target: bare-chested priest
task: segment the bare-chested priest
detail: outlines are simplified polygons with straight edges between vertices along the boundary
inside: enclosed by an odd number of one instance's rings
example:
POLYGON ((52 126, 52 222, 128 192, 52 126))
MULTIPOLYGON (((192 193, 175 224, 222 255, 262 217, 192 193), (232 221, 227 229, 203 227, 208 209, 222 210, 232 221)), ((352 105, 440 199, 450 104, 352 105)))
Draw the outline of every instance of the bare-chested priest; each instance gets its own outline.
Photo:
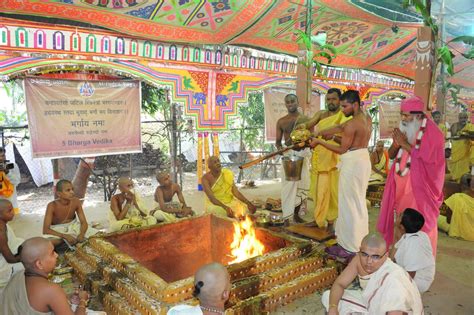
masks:
POLYGON ((317 135, 321 135, 326 139, 331 139, 334 135, 342 132, 341 144, 337 145, 318 138, 312 140, 311 146, 321 145, 328 149, 341 155, 341 164, 338 187, 339 193, 338 197, 339 213, 335 229, 338 245, 333 247, 329 248, 330 253, 343 258, 354 255, 358 250, 363 237, 368 234, 368 213, 366 201, 366 192, 371 172, 371 163, 367 147, 371 134, 371 119, 362 111, 359 94, 356 90, 348 90, 341 97, 341 109, 346 117, 352 116, 353 118, 338 126, 320 131, 316 131, 317 135))
POLYGON ((101 312, 91 313, 86 309, 89 296, 86 291, 79 291, 76 300, 75 311, 72 311, 71 306, 64 291, 59 285, 49 281, 48 276, 55 268, 58 255, 54 250, 53 244, 47 239, 40 237, 37 237, 26 240, 22 245, 22 249, 20 254, 21 260, 25 268, 25 272, 17 272, 12 278, 5 289, 0 305, 0 314, 19 315, 63 314, 65 315, 95 314, 105 314, 101 312))
POLYGON ((230 169, 222 168, 219 158, 215 156, 213 156, 208 159, 209 172, 203 175, 202 180, 203 189, 206 194, 206 212, 212 213, 221 216, 227 216, 232 218, 237 217, 241 217, 248 213, 255 213, 256 207, 239 191, 234 182, 234 175, 230 169))
POLYGON ((98 232, 93 228, 89 227, 80 201, 76 196, 75 198, 73 187, 71 182, 63 179, 58 181, 56 185, 56 190, 58 199, 48 203, 43 225, 43 233, 45 237, 51 238, 52 243, 56 246, 62 243, 63 239, 65 241, 71 246, 83 241, 88 237, 98 232))
MULTIPOLYGON (((283 219, 288 223, 293 217, 298 223, 302 221, 298 214, 301 205, 308 195, 310 183, 309 166, 309 159, 312 153, 307 149, 298 151, 292 150, 287 151, 283 156, 298 156, 304 158, 301 177, 301 181, 287 181, 285 175, 283 164, 281 170, 282 178, 281 197, 282 205, 283 219)), ((290 135, 292 131, 296 129, 296 126, 307 121, 307 117, 298 111, 299 104, 297 96, 293 94, 289 94, 285 96, 285 103, 288 113, 277 121, 276 130, 276 146, 277 150, 283 149, 282 140, 284 141, 285 146, 290 146, 293 144, 290 135)))
POLYGON ((118 187, 120 192, 111 198, 111 205, 110 207, 111 211, 109 218, 110 225, 109 230, 113 232, 119 230, 126 228, 152 225, 157 223, 157 219, 150 215, 149 215, 148 211, 142 201, 141 197, 135 189, 132 179, 125 177, 121 177, 118 181, 118 187))
POLYGON ((155 202, 159 205, 155 209, 150 212, 150 214, 160 221, 174 221, 178 218, 189 216, 192 216, 194 213, 191 208, 187 206, 180 186, 172 181, 171 177, 169 172, 164 171, 157 174, 156 178, 159 184, 155 191, 154 198, 155 202), (179 201, 173 201, 174 195, 177 195, 179 201))

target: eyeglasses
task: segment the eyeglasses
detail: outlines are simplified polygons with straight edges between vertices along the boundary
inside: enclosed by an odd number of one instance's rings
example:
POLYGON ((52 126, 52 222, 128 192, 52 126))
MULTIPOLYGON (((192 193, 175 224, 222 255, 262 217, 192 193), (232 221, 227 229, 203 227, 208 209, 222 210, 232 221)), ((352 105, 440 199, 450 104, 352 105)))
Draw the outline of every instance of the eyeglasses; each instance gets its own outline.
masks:
POLYGON ((360 251, 359 253, 361 257, 365 259, 369 259, 369 258, 373 260, 373 261, 377 261, 381 259, 382 258, 386 255, 388 251, 381 255, 370 255, 364 252, 360 251))

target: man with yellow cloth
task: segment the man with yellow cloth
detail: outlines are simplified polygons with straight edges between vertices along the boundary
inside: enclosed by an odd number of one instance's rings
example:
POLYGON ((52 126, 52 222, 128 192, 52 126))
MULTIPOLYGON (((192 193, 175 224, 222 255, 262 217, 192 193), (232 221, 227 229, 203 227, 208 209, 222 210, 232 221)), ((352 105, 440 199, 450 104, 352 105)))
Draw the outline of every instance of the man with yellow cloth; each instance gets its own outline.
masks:
POLYGON ((443 133, 446 139, 448 136, 448 132, 449 130, 447 124, 442 122, 442 115, 440 111, 434 111, 433 110, 432 115, 433 120, 443 133))
MULTIPOLYGON (((110 224, 109 231, 114 232, 125 228, 146 226, 158 223, 156 218, 157 214, 155 211, 155 217, 148 214, 148 212, 145 208, 139 194, 134 189, 133 181, 129 178, 125 177, 121 177, 118 181, 118 187, 121 192, 111 197, 111 204, 109 216, 109 220, 110 224)), ((157 210, 161 213, 163 211, 157 210)))
MULTIPOLYGON (((316 146, 313 151, 312 158, 310 196, 313 198, 315 207, 314 214, 315 221, 318 227, 327 227, 329 231, 338 215, 338 184, 339 172, 336 165, 339 163, 339 155, 329 150, 322 146, 316 146)), ((336 88, 330 88, 326 95, 326 103, 328 110, 317 112, 308 122, 298 125, 298 129, 305 128, 310 129, 315 126, 319 130, 328 129, 336 125, 341 124, 350 119, 344 115, 340 109, 340 101, 341 91, 336 88)), ((339 137, 334 136, 328 142, 333 144, 336 143, 339 137)))
POLYGON ((461 138, 452 140, 451 158, 448 162, 448 168, 452 176, 453 181, 459 182, 462 176, 470 171, 471 166, 474 162, 474 151, 472 148, 472 137, 474 130, 474 125, 467 120, 469 120, 469 116, 467 112, 459 112, 459 121, 451 126, 451 137, 461 137, 461 138), (470 140, 468 136, 471 136, 470 140))
POLYGON ((388 151, 384 147, 384 142, 380 139, 376 144, 375 150, 370 154, 370 158, 372 167, 371 175, 369 181, 369 185, 384 184, 389 170, 388 164, 389 166, 389 160, 388 151))
POLYGON ((474 241, 474 175, 466 174, 461 178, 462 192, 460 193, 456 193, 447 198, 444 202, 452 212, 447 214, 447 217, 443 216, 439 216, 438 221, 438 227, 448 233, 450 237, 458 237, 470 241, 474 241))
POLYGON ((222 168, 219 158, 215 156, 211 156, 208 160, 209 171, 202 178, 203 189, 207 197, 205 207, 206 212, 221 216, 227 216, 233 218, 241 217, 248 213, 248 212, 255 213, 256 207, 248 200, 242 194, 237 188, 234 182, 234 176, 231 170, 222 168))

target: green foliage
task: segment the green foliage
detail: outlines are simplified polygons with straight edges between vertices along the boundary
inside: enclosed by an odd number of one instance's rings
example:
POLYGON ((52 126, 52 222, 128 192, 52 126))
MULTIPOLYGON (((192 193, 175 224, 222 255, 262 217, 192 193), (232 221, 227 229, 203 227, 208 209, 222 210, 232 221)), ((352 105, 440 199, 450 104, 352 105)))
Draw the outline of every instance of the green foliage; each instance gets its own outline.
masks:
POLYGON ((466 58, 469 59, 474 59, 474 47, 473 47, 466 53, 461 54, 466 58))
POLYGON ((1 112, 0 110, 0 125, 5 126, 12 127, 16 127, 21 126, 27 124, 27 113, 25 112, 22 113, 17 115, 7 113, 7 112, 2 110, 1 112))
POLYGON ((454 68, 453 59, 454 55, 450 50, 447 45, 442 45, 444 46, 437 48, 438 60, 440 61, 444 64, 446 65, 446 70, 450 76, 454 75, 454 68))
POLYGON ((162 112, 165 116, 165 117, 169 117, 170 109, 170 104, 167 99, 166 93, 168 93, 164 89, 154 86, 142 82, 142 110, 149 114, 153 116, 158 112, 162 112))
POLYGON ((446 94, 448 92, 450 93, 454 104, 458 104, 458 94, 460 93, 461 87, 461 86, 454 84, 453 84, 449 82, 445 82, 444 86, 443 84, 442 90, 443 94, 446 94))
POLYGON ((459 36, 449 41, 452 42, 458 42, 462 41, 464 43, 469 45, 474 46, 474 36, 459 36))
POLYGON ((409 8, 407 7, 412 6, 422 15, 423 19, 425 25, 430 27, 432 31, 434 36, 437 36, 439 29, 438 25, 435 23, 428 9, 423 0, 403 0, 402 5, 405 8, 409 8))
MULTIPOLYGON (((438 35, 437 37, 439 28, 432 18, 428 9, 423 0, 403 0, 402 6, 405 8, 412 6, 422 15, 423 19, 425 25, 430 27, 435 39, 435 43, 439 42, 438 35)), ((437 60, 446 66, 446 70, 449 75, 452 76, 455 74, 453 61, 454 56, 447 44, 437 48, 436 52, 437 56, 437 60)), ((462 42, 468 45, 474 46, 474 36, 458 36, 449 42, 462 42)), ((474 59, 474 47, 473 47, 466 53, 464 53, 461 55, 468 59, 474 59)))
POLYGON ((263 93, 251 93, 248 97, 248 101, 247 105, 243 105, 238 107, 238 112, 243 122, 243 126, 246 127, 264 126, 264 110, 263 93))
POLYGON ((318 60, 321 58, 326 59, 325 64, 331 64, 333 59, 337 56, 337 51, 335 47, 329 44, 320 45, 318 44, 314 45, 319 49, 315 52, 313 52, 313 46, 311 36, 309 36, 304 32, 300 30, 295 30, 295 35, 299 36, 298 43, 303 43, 307 51, 306 60, 299 62, 309 68, 312 62, 318 74, 321 74, 322 70, 322 63, 318 60))
POLYGON ((11 106, 11 110, 4 110, 0 111, 0 125, 4 126, 15 127, 27 124, 27 115, 26 108, 23 108, 25 100, 24 90, 20 80, 16 81, 11 79, 10 81, 2 82, 5 92, 12 102, 11 106))

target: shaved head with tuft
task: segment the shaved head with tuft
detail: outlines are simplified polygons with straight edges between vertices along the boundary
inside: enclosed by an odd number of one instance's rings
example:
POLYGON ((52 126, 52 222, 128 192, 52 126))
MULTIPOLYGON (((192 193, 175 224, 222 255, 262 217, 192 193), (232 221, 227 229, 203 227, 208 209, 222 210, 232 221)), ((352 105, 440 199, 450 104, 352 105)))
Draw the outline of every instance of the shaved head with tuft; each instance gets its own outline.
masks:
POLYGON ((201 302, 213 303, 219 301, 224 301, 228 299, 230 288, 230 276, 226 268, 222 264, 216 263, 210 263, 202 267, 196 272, 195 277, 194 283, 196 288, 200 287, 199 288, 196 293, 197 296, 201 302))

